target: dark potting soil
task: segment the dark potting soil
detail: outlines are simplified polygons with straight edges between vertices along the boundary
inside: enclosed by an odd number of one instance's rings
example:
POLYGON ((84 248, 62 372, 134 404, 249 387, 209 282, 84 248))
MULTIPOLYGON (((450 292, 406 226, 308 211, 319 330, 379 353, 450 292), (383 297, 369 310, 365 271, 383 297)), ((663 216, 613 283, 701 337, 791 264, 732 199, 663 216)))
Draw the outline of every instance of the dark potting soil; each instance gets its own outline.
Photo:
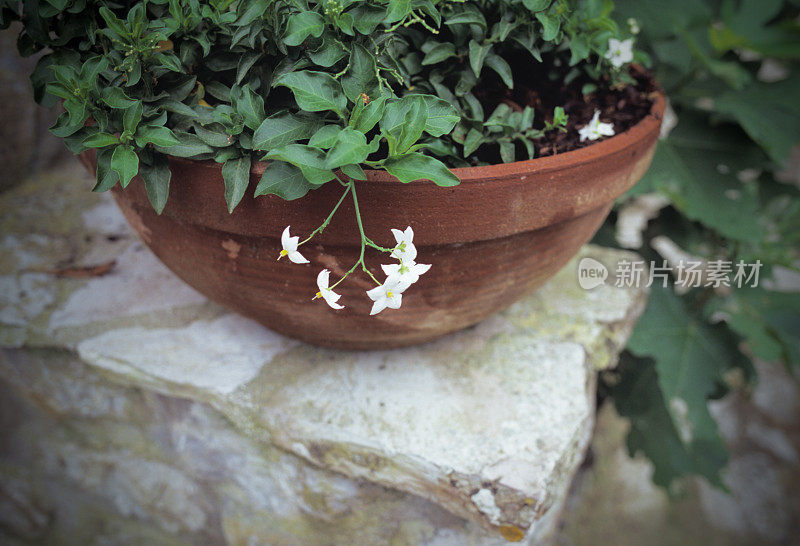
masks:
MULTIPOLYGON (((516 110, 522 110, 525 105, 535 109, 534 127, 543 128, 546 120, 552 121, 553 111, 556 106, 562 106, 568 116, 566 131, 552 130, 540 138, 533 141, 537 157, 554 155, 589 146, 609 137, 581 142, 578 130, 590 121, 596 110, 600 111, 600 121, 613 123, 615 134, 620 134, 635 125, 649 113, 658 88, 649 74, 638 67, 631 67, 630 74, 636 83, 613 86, 601 81, 595 91, 586 95, 581 94, 586 80, 578 78, 565 85, 562 79, 549 81, 533 72, 512 90, 507 88, 498 80, 488 79, 474 93, 489 114, 501 101, 516 110)), ((501 163, 498 146, 484 146, 478 154, 478 161, 493 164, 501 163)), ((516 151, 517 160, 526 159, 528 154, 520 143, 516 151)), ((526 74, 525 68, 530 72, 530 67, 514 67, 516 74, 526 74)))

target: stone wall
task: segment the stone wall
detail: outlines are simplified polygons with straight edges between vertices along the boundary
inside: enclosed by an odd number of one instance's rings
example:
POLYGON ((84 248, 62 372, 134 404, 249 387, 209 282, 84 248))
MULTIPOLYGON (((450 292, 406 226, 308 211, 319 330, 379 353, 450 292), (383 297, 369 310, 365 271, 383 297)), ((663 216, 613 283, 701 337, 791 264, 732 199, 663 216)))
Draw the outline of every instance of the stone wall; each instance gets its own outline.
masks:
MULTIPOLYGON (((587 292, 578 287, 575 260, 538 291, 480 325, 427 345, 395 351, 343 352, 311 347, 280 336, 211 303, 168 272, 131 232, 108 194, 91 194, 92 180, 76 166, 38 176, 0 195, 0 471, 0 537, 8 542, 62 544, 435 545, 489 545, 513 542, 541 543, 554 533, 572 480, 584 456, 594 424, 596 372, 613 364, 646 300, 645 289, 602 286, 587 292)), ((581 253, 612 266, 619 259, 635 259, 630 253, 587 246, 581 253)))

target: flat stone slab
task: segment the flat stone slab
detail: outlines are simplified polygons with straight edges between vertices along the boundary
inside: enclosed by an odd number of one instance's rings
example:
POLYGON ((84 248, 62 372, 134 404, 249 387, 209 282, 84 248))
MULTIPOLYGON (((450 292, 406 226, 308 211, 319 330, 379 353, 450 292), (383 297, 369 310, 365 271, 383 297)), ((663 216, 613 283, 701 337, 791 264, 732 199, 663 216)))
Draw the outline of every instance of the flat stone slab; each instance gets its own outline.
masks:
MULTIPOLYGON (((319 479, 351 479, 354 487, 381 487, 405 496, 408 503, 429 502, 463 522, 455 527, 432 520, 424 509, 409 519, 432 528, 438 544, 490 543, 507 540, 533 540, 550 531, 591 435, 594 416, 595 371, 613 365, 646 301, 645 289, 603 285, 588 291, 577 286, 577 257, 540 290, 477 326, 428 344, 398 351, 344 352, 312 347, 284 337, 213 304, 171 274, 133 235, 108 195, 90 194, 91 181, 80 171, 67 169, 35 179, 0 196, 0 345, 6 349, 0 377, 14 378, 14 362, 32 362, 30 355, 54 349, 68 354, 110 383, 187 401, 215 410, 229 420, 237 437, 288 454, 297 465, 334 473, 319 479)), ((613 270, 617 261, 638 259, 631 253, 587 246, 578 257, 592 257, 613 270)), ((357 507, 365 513, 361 528, 379 528, 385 516, 378 501, 357 507)), ((302 498, 285 501, 302 506, 302 498)))

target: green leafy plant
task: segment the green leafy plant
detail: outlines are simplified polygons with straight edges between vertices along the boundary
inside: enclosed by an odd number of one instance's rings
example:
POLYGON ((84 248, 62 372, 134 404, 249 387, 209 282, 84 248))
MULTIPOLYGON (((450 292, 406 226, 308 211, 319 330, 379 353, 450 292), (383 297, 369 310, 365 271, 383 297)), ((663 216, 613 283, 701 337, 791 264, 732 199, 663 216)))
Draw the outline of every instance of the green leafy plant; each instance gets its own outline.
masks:
MULTIPOLYGON (((678 124, 660 140, 651 169, 620 206, 620 213, 644 194, 657 195, 661 209, 650 222, 640 244, 627 244, 658 264, 676 249, 703 262, 706 273, 712 261, 743 262, 761 265, 758 287, 703 283, 701 287, 679 293, 671 288, 653 288, 645 314, 637 325, 619 370, 606 375, 606 388, 620 413, 632 421, 628 444, 631 452, 641 451, 655 462, 655 481, 663 486, 677 485, 680 477, 696 473, 721 486, 720 473, 727 461, 727 452, 707 405, 740 384, 755 380, 752 358, 783 362, 796 371, 800 365, 800 294, 779 287, 772 278, 777 269, 797 271, 800 227, 800 204, 797 179, 778 181, 793 146, 800 142, 800 73, 796 70, 800 54, 800 31, 797 2, 750 0, 714 2, 679 2, 668 9, 655 0, 618 0, 616 16, 640 26, 639 44, 653 55, 657 77, 669 97, 678 124)), ((613 243, 614 218, 600 236, 607 243, 613 243)))
MULTIPOLYGON (((537 141, 549 133, 566 130, 568 115, 559 103, 540 110, 540 120, 533 106, 513 99, 532 85, 556 88, 571 85, 586 93, 634 84, 626 63, 647 58, 633 52, 626 27, 619 28, 610 15, 614 3, 600 0, 483 0, 479 1, 293 0, 153 0, 130 2, 77 0, 1 1, 0 29, 20 20, 19 50, 25 55, 45 50, 31 78, 37 100, 45 104, 60 103, 64 110, 53 129, 74 153, 97 150, 97 192, 128 185, 138 174, 157 213, 167 205, 170 181, 169 157, 220 162, 228 210, 233 211, 250 188, 251 165, 258 160, 269 162, 253 192, 294 200, 327 183, 340 183, 346 187, 331 216, 348 193, 353 199, 362 240, 362 256, 355 265, 374 278, 364 263, 364 249, 369 246, 401 260, 396 277, 405 276, 390 294, 401 293, 413 279, 416 252, 403 252, 374 244, 362 230, 354 181, 367 180, 364 168, 385 170, 404 183, 425 179, 446 187, 460 182, 449 168, 536 157, 537 141), (517 77, 533 65, 538 79, 517 77)), ((303 242, 285 232, 284 253, 293 261, 305 260, 297 249, 329 224, 330 216, 303 242)), ((398 237, 398 245, 414 246, 411 237, 398 237)), ((320 295, 333 288, 320 281, 320 295)))

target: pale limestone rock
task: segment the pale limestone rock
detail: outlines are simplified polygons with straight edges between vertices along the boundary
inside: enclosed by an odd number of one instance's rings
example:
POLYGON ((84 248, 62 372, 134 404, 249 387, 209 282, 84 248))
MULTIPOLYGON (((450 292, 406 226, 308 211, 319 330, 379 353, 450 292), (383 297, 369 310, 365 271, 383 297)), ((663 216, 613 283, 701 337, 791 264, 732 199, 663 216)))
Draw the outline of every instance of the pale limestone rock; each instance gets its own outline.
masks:
POLYGON ((54 329, 79 326, 92 322, 107 321, 111 319, 204 303, 205 298, 170 273, 149 250, 139 243, 133 243, 122 253, 116 257, 115 274, 97 278, 71 293, 65 303, 57 308, 50 316, 49 328, 54 329))
POLYGON ((78 354, 86 361, 125 375, 140 376, 145 382, 150 378, 156 387, 164 381, 179 384, 186 384, 221 395, 230 394, 256 377, 263 366, 271 362, 276 355, 286 352, 300 343, 274 333, 239 315, 227 314, 214 320, 199 320, 180 328, 120 328, 80 342, 77 347, 78 354))
MULTIPOLYGON (((0 198, 4 232, 20 240, 36 236, 42 244, 3 244, 0 249, 1 272, 16 282, 30 275, 31 264, 43 270, 116 261, 110 274, 90 279, 61 279, 43 272, 50 295, 27 307, 17 290, 4 295, 3 306, 13 309, 0 324, 0 344, 8 348, 0 362, 0 379, 39 410, 19 418, 27 432, 14 440, 45 456, 36 457, 37 476, 58 476, 57 483, 78 483, 88 505, 103 504, 103 516, 153 524, 164 537, 188 537, 193 543, 270 544, 501 544, 507 539, 537 541, 552 531, 591 434, 594 414, 595 370, 612 366, 646 300, 643 288, 614 288, 613 279, 587 292, 577 285, 577 258, 537 292, 473 328, 422 346, 396 351, 344 352, 315 348, 285 338, 210 303, 170 275, 132 235, 107 197, 76 192, 83 178, 68 174, 21 186, 0 198), (48 190, 46 207, 37 198, 47 181, 57 186, 48 190), (52 208, 67 219, 54 221, 52 208)), ((638 259, 631 254, 587 246, 580 255, 592 257, 613 271, 618 261, 638 259)), ((63 497, 53 501, 57 513, 69 501, 63 497)))

